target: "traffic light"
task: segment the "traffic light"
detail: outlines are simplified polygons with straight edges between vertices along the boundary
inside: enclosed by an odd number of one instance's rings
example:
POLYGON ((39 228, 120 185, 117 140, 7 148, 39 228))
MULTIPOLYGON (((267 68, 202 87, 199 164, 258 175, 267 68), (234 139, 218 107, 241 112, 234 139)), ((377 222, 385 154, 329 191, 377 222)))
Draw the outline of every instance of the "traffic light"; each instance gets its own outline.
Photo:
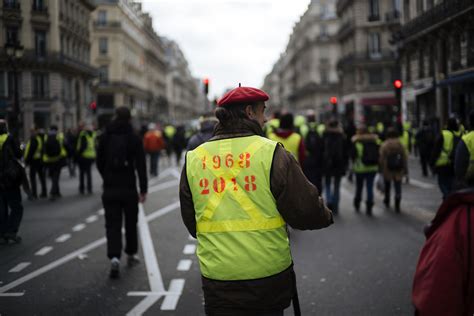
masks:
POLYGON ((205 95, 207 95, 209 91, 209 80, 207 77, 203 79, 204 91, 205 95))
POLYGON ((92 101, 89 105, 89 107, 94 115, 96 114, 97 106, 96 102, 94 101, 92 101))
POLYGON ((396 90, 400 90, 403 86, 403 82, 399 79, 395 79, 397 80, 394 80, 393 85, 396 90))
POLYGON ((395 96, 397 104, 398 110, 402 109, 401 108, 401 91, 403 87, 403 83, 402 80, 398 79, 397 79, 393 81, 393 85, 395 90, 395 96))
POLYGON ((338 100, 336 96, 332 96, 331 98, 330 96, 330 103, 333 105, 337 105, 338 101, 338 100))

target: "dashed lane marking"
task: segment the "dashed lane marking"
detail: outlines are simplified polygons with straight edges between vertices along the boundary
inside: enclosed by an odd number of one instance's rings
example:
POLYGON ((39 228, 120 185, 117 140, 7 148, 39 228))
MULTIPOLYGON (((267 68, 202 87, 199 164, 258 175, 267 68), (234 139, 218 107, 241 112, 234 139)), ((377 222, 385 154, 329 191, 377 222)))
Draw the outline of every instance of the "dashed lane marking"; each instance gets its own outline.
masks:
POLYGON ((97 215, 103 216, 105 214, 105 210, 103 208, 101 209, 97 212, 99 214, 97 215))
POLYGON ((435 185, 428 183, 412 178, 411 177, 409 181, 411 185, 424 189, 431 189, 435 188, 435 185))
POLYGON ((149 194, 157 192, 168 188, 173 187, 179 184, 179 181, 177 180, 170 180, 172 181, 165 182, 155 186, 149 188, 148 192, 149 194))
POLYGON ((194 254, 196 250, 196 246, 191 244, 189 244, 185 246, 183 250, 183 253, 188 255, 193 254, 194 254))
POLYGON ((85 220, 87 223, 92 223, 98 220, 98 216, 97 215, 93 215, 89 217, 85 220))
POLYGON ((175 310, 179 299, 182 293, 183 287, 184 289, 185 280, 183 279, 173 279, 170 283, 169 293, 165 298, 161 306, 161 310, 175 310))
POLYGON ((64 234, 62 235, 55 239, 57 240, 54 240, 58 243, 62 243, 66 241, 71 238, 71 235, 69 234, 64 234))
POLYGON ((34 254, 37 256, 43 256, 50 252, 50 251, 54 248, 50 246, 47 246, 42 248, 34 254))
POLYGON ((86 225, 82 223, 80 224, 79 224, 73 227, 72 229, 75 233, 76 232, 83 230, 86 226, 86 225))
POLYGON ((9 273, 17 273, 21 271, 27 267, 32 263, 29 262, 24 262, 20 263, 13 268, 9 270, 9 273))
POLYGON ((192 260, 187 259, 183 259, 179 261, 177 268, 178 271, 188 271, 190 268, 192 264, 192 260))

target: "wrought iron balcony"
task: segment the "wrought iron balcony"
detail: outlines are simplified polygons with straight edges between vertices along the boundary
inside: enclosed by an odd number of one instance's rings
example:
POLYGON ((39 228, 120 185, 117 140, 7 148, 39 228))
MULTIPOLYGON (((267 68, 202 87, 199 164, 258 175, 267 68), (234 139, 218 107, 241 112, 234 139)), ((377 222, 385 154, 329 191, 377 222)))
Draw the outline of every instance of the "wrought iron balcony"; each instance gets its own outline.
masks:
POLYGON ((401 15, 400 11, 396 10, 391 10, 393 11, 390 11, 385 14, 385 18, 386 22, 398 23, 400 19, 401 15))
POLYGON ((355 28, 355 25, 353 21, 351 20, 349 20, 341 25, 337 34, 338 41, 339 40, 341 40, 347 37, 352 34, 355 28))
POLYGON ((436 27, 441 25, 450 20, 450 18, 464 11, 474 9, 474 0, 444 0, 431 9, 425 12, 407 23, 402 27, 401 31, 403 38, 408 38, 422 31, 424 31, 432 27, 436 27))
POLYGON ((348 66, 356 64, 369 64, 380 63, 395 62, 395 53, 391 50, 383 50, 378 53, 368 52, 364 52, 354 53, 347 55, 339 60, 337 66, 338 68, 342 68, 348 66))
POLYGON ((98 20, 94 21, 94 26, 97 27, 102 28, 106 27, 113 28, 117 28, 121 26, 121 22, 117 21, 101 21, 98 20))

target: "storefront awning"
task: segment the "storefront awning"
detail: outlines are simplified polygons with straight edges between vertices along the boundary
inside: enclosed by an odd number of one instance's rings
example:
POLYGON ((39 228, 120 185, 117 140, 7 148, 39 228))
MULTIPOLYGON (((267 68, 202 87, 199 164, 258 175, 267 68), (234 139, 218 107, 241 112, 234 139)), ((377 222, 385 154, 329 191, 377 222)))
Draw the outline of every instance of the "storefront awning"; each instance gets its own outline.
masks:
POLYGON ((439 82, 438 85, 439 86, 443 87, 444 86, 448 86, 448 85, 464 83, 469 82, 474 82, 474 71, 455 76, 452 76, 439 82))
POLYGON ((361 100, 361 104, 364 106, 379 105, 384 106, 389 106, 398 104, 396 98, 392 97, 386 97, 384 98, 365 98, 361 100))

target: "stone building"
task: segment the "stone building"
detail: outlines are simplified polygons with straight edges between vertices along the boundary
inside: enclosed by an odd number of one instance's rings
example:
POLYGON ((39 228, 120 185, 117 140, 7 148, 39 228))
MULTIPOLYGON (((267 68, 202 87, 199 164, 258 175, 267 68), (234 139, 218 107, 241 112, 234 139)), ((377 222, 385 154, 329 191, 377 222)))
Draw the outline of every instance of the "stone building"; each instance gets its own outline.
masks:
POLYGON ((142 124, 152 121, 162 120, 167 112, 166 85, 166 70, 165 47, 163 41, 154 31, 150 15, 143 12, 140 3, 129 0, 96 0, 97 7, 92 16, 93 31, 91 51, 92 62, 98 69, 98 77, 95 88, 99 126, 102 126, 111 119, 114 109, 119 106, 128 106, 131 110, 136 122, 142 124))
POLYGON ((341 80, 341 87, 342 99, 340 103, 347 119, 354 119, 356 123, 374 124, 379 121, 394 122, 400 119, 400 110, 393 86, 393 81, 400 76, 397 61, 396 51, 391 41, 392 33, 397 32, 400 26, 400 0, 339 0, 337 4, 337 13, 341 21, 338 37, 340 43, 341 55, 338 65, 338 69, 341 80))
POLYGON ((300 113, 308 109, 315 110, 319 115, 332 111, 329 101, 330 97, 339 95, 338 86, 338 77, 336 65, 339 58, 339 44, 336 37, 339 25, 335 10, 336 6, 336 0, 313 0, 294 28, 285 51, 265 79, 263 88, 271 95, 270 103, 272 107, 286 109, 300 113))
POLYGON ((469 111, 474 109, 474 2, 469 0, 403 0, 402 9, 403 14, 401 31, 394 37, 398 41, 402 73, 405 85, 402 94, 402 102, 406 119, 417 122, 437 116, 443 124, 450 115, 456 115, 466 123, 469 111))
POLYGON ((21 115, 20 119, 23 126, 23 136, 28 137, 30 128, 34 126, 45 128, 55 123, 61 129, 73 128, 86 117, 89 102, 93 99, 91 92, 91 81, 96 73, 90 62, 90 14, 96 8, 92 1, 84 0, 6 0, 1 3, 0 39, 3 48, 0 52, 0 116, 5 116, 13 101, 15 81, 14 77, 18 78, 17 82, 21 115), (7 57, 8 47, 15 47, 21 51, 15 58, 7 57), (12 75, 16 72, 17 76, 12 75))

